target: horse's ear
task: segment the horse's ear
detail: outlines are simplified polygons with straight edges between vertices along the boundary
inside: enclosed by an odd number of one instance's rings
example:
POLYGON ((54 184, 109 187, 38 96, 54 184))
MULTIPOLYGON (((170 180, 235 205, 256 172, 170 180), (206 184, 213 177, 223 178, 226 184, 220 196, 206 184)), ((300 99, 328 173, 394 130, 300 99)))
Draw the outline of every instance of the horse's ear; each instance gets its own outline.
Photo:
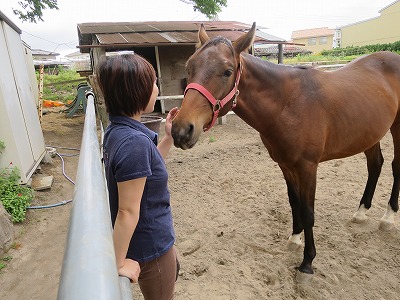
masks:
POLYGON ((198 39, 199 41, 197 45, 196 44, 196 49, 200 48, 203 45, 208 41, 211 40, 206 32, 205 28, 203 23, 202 23, 199 30, 198 35, 198 39))
POLYGON ((241 52, 246 51, 252 46, 255 36, 256 26, 256 22, 254 22, 251 28, 247 33, 243 35, 239 38, 233 43, 233 46, 236 52, 236 53, 240 54, 241 52))

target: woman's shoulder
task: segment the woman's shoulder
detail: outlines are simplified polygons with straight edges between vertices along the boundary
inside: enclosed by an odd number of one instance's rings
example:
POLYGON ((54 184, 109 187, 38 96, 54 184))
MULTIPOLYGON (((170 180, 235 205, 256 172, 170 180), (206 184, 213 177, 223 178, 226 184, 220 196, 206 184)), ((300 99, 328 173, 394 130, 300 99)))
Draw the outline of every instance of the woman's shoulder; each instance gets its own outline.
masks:
POLYGON ((135 148, 137 151, 139 147, 143 149, 150 147, 150 142, 148 138, 145 133, 139 131, 134 129, 127 126, 114 126, 112 127, 108 127, 104 137, 103 143, 104 147, 110 151, 117 153, 121 150, 125 151, 127 149, 131 149, 135 148))
POLYGON ((143 132, 137 129, 133 128, 129 126, 117 124, 111 124, 107 129, 105 133, 105 136, 120 139, 127 139, 125 138, 134 139, 145 139, 147 135, 143 132))

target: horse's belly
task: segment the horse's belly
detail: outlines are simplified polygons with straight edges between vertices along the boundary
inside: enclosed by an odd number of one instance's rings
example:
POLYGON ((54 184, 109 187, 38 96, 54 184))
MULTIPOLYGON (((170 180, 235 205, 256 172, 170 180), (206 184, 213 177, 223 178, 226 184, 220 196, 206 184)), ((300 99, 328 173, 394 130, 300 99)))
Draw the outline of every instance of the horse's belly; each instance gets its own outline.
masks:
POLYGON ((371 131, 360 132, 356 132, 352 135, 344 135, 328 142, 326 144, 321 161, 348 157, 363 152, 372 147, 380 141, 385 135, 389 131, 390 126, 382 127, 381 130, 371 129, 371 131))

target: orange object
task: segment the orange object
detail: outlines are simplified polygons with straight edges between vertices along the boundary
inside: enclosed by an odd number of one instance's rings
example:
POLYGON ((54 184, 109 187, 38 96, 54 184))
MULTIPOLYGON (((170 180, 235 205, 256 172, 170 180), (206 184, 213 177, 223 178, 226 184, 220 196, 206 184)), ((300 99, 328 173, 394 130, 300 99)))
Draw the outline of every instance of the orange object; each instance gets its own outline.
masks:
POLYGON ((64 103, 60 101, 44 100, 43 101, 43 106, 46 107, 57 107, 65 105, 64 103))

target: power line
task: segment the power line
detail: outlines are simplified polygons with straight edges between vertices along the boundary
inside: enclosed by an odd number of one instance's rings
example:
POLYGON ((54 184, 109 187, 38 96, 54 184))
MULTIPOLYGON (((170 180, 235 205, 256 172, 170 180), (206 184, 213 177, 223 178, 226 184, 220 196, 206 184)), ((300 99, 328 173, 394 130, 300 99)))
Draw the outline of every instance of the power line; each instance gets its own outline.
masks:
POLYGON ((51 41, 41 37, 35 35, 28 32, 24 30, 22 30, 24 33, 34 37, 42 40, 56 45, 56 47, 54 51, 53 52, 60 46, 63 45, 69 48, 73 49, 74 47, 69 44, 78 44, 78 42, 79 41, 75 40, 69 42, 63 43, 59 43, 51 41))

